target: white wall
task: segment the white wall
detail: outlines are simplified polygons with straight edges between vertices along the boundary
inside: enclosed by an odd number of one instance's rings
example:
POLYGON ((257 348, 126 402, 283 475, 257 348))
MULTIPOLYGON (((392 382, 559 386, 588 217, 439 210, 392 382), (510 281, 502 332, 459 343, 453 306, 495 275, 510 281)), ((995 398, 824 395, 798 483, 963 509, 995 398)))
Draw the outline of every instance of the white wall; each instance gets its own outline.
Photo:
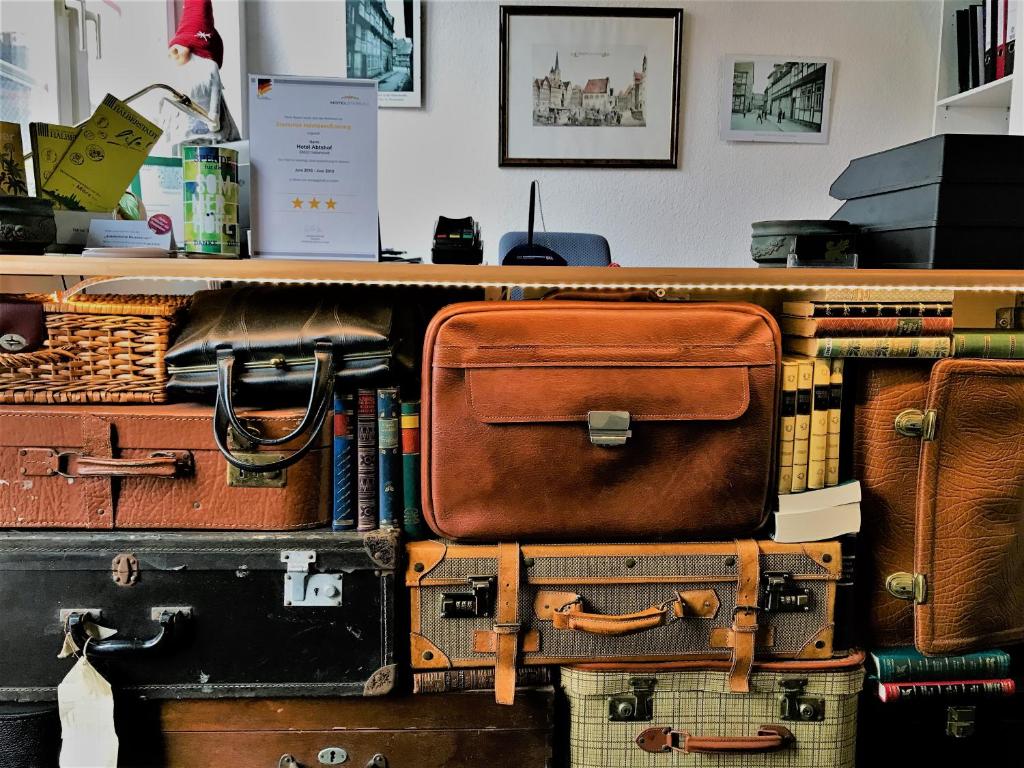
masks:
MULTIPOLYGON (((597 232, 608 237, 614 258, 623 265, 747 266, 751 221, 779 218, 828 218, 838 205, 828 195, 828 186, 853 157, 929 136, 933 116, 940 4, 936 2, 852 2, 844 0, 809 2, 657 2, 659 6, 682 5, 684 13, 680 164, 677 170, 499 169, 498 164, 498 2, 433 0, 424 7, 424 109, 384 109, 380 116, 380 205, 384 244, 422 255, 427 251, 436 215, 474 215, 481 223, 489 261, 495 261, 497 241, 505 230, 525 229, 529 180, 541 178, 548 229, 597 232), (831 139, 826 145, 724 143, 718 136, 719 57, 732 53, 834 57, 831 139)), ((246 7, 249 72, 320 75, 344 75, 343 0, 250 0, 246 7)))

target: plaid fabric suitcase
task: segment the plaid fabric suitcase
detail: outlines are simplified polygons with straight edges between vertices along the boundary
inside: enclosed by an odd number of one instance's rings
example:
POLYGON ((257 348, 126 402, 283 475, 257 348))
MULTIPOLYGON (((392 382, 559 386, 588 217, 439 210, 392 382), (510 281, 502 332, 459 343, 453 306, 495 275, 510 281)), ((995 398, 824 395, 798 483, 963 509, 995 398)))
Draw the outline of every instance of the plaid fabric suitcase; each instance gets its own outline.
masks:
POLYGON ((729 682, 734 691, 746 691, 751 662, 758 657, 819 659, 832 657, 836 583, 842 569, 839 543, 786 544, 742 540, 726 543, 585 545, 461 545, 430 541, 409 543, 406 581, 411 597, 411 663, 416 670, 494 666, 496 700, 512 703, 516 665, 573 664, 597 661, 671 661, 696 658, 731 659, 729 682))
POLYGON ((682 662, 673 664, 587 665, 561 670, 561 684, 568 700, 570 725, 570 768, 640 768, 681 765, 703 768, 718 767, 854 768, 858 698, 863 681, 863 653, 842 658, 817 661, 785 661, 754 664, 748 694, 737 695, 729 691, 728 666, 725 662, 682 662))

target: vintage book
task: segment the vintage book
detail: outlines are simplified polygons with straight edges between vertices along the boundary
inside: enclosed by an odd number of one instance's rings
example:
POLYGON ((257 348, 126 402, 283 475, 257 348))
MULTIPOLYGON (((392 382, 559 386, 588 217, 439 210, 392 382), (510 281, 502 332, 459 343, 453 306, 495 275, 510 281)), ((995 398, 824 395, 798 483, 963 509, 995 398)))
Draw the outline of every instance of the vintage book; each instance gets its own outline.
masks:
POLYGON ((332 526, 335 531, 355 530, 356 526, 355 479, 353 436, 353 422, 355 418, 352 395, 336 393, 334 398, 333 443, 333 505, 332 526))
POLYGON ((783 314, 795 317, 943 317, 951 315, 952 310, 950 302, 837 302, 815 301, 791 301, 783 303, 783 314))
POLYGON ((836 486, 839 481, 842 409, 843 373, 845 365, 843 358, 835 358, 831 362, 826 453, 826 464, 825 487, 836 486))
POLYGON ((46 182, 79 133, 80 128, 65 125, 34 122, 29 124, 30 143, 33 155, 33 172, 36 188, 36 195, 53 201, 55 209, 64 209, 64 206, 59 199, 52 198, 46 189, 46 182))
MULTIPOLYGON (((823 541, 845 535, 859 533, 861 525, 861 511, 859 501, 821 509, 787 512, 775 512, 775 529, 771 539, 781 543, 793 543, 823 541)), ((799 496, 810 495, 813 491, 808 492, 799 496)))
POLYGON ((830 336, 925 336, 948 335, 953 332, 953 320, 951 316, 939 317, 867 317, 847 316, 825 317, 790 317, 784 316, 779 319, 780 328, 784 334, 801 337, 830 336))
POLYGON ((379 524, 382 529, 397 527, 399 515, 404 499, 401 488, 402 478, 402 467, 400 431, 400 406, 398 388, 382 388, 377 390, 376 399, 378 450, 378 494, 379 524))
POLYGON ((415 539, 423 538, 426 534, 422 512, 420 496, 420 401, 410 401, 401 403, 401 430, 404 508, 402 528, 407 537, 415 539))
POLYGON ((1015 326, 1014 310, 1018 302, 1018 292, 1010 290, 993 290, 972 292, 962 291, 956 293, 953 303, 952 318, 955 329, 974 329, 1013 330, 1015 326))
POLYGON ((359 389, 357 395, 357 410, 356 433, 357 463, 356 475, 357 483, 357 530, 362 531, 374 530, 378 527, 377 484, 377 422, 376 391, 371 389, 359 389))
MULTIPOLYGON (((469 668, 413 673, 413 693, 420 694, 470 690, 494 690, 494 668, 469 668)), ((547 686, 552 683, 552 668, 543 666, 519 667, 516 671, 516 688, 547 686)))
POLYGON ((21 129, 19 123, 2 121, 0 125, 0 195, 21 196, 28 196, 28 189, 21 129))
POLYGON ((831 337, 806 339, 794 337, 784 337, 784 347, 786 351, 817 357, 825 357, 940 358, 948 357, 950 353, 950 338, 943 336, 929 337, 857 337, 835 338, 831 337))
POLYGON ((779 453, 778 494, 789 494, 792 489, 795 425, 797 409, 797 399, 798 361, 791 359, 783 359, 779 436, 779 453))
POLYGON ((809 449, 813 392, 814 363, 813 359, 805 358, 798 361, 797 413, 794 424, 794 449, 793 458, 792 493, 798 493, 807 490, 809 449))
POLYGON ((1024 331, 1010 332, 967 331, 955 333, 953 337, 953 357, 968 357, 1006 359, 1024 359, 1024 331))
POLYGON ((873 675, 881 682, 923 682, 956 679, 993 679, 1009 676, 1011 657, 1004 651, 996 649, 965 654, 942 656, 925 656, 911 646, 873 651, 870 656, 873 675))
POLYGON ((1011 696, 1015 693, 1015 681, 1010 678, 993 680, 974 680, 952 681, 886 683, 879 683, 878 690, 879 699, 883 702, 911 699, 964 698, 987 698, 1011 696))
POLYGON ((46 181, 47 195, 68 209, 103 212, 113 211, 162 132, 159 128, 113 96, 108 94, 90 118, 80 128, 79 133, 46 181))
POLYGON ((971 88, 970 77, 970 13, 968 9, 960 9, 955 11, 956 46, 958 81, 958 92, 963 92, 971 88))
POLYGON ((846 504, 859 503, 862 499, 861 487, 859 481, 848 481, 836 486, 810 491, 800 494, 792 494, 779 499, 779 511, 785 513, 811 511, 827 509, 846 504))
POLYGON ((807 489, 811 490, 825 488, 825 483, 830 395, 830 380, 831 374, 830 361, 826 358, 816 358, 813 363, 812 407, 808 456, 807 489))

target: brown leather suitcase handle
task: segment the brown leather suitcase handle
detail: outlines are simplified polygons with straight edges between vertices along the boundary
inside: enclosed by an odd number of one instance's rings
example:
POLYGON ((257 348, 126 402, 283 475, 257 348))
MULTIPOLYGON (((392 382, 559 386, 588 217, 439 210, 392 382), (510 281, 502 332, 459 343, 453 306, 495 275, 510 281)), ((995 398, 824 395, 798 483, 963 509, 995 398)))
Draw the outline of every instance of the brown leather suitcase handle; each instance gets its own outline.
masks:
POLYGON ((601 614, 582 611, 582 603, 578 600, 567 604, 552 613, 552 621, 555 629, 575 631, 606 636, 617 636, 626 635, 669 624, 673 619, 687 617, 686 606, 678 595, 677 598, 635 613, 623 614, 601 614))
POLYGON ((153 454, 146 459, 104 458, 66 454, 61 456, 68 456, 63 474, 75 477, 155 477, 172 479, 184 475, 192 464, 191 454, 187 452, 164 452, 153 454))
POLYGON ((667 727, 655 727, 644 730, 636 739, 636 743, 642 750, 652 753, 663 753, 668 752, 714 754, 755 754, 773 752, 789 747, 795 742, 795 738, 790 730, 780 725, 759 725, 756 736, 696 736, 667 727))

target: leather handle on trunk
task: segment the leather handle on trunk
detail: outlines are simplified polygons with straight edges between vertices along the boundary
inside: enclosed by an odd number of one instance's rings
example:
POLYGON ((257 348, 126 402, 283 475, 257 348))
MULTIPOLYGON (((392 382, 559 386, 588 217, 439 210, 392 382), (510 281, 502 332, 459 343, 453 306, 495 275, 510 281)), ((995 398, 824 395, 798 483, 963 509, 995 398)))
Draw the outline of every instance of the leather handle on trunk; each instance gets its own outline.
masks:
POLYGON ((193 464, 191 454, 187 452, 164 452, 153 454, 145 459, 107 458, 61 454, 68 457, 66 468, 61 474, 76 477, 153 477, 173 479, 187 473, 193 464))
POLYGON ((667 727, 655 727, 644 730, 636 739, 636 743, 644 752, 657 753, 676 752, 689 754, 693 753, 727 755, 732 754, 757 754, 773 752, 789 747, 795 742, 795 738, 790 730, 780 725, 760 725, 755 736, 696 736, 667 727))
POLYGON ((551 615, 554 629, 576 631, 603 636, 619 636, 631 634, 666 625, 675 617, 682 613, 673 609, 680 603, 676 600, 659 606, 654 606, 638 612, 626 614, 601 614, 584 612, 580 602, 570 603, 551 615))

